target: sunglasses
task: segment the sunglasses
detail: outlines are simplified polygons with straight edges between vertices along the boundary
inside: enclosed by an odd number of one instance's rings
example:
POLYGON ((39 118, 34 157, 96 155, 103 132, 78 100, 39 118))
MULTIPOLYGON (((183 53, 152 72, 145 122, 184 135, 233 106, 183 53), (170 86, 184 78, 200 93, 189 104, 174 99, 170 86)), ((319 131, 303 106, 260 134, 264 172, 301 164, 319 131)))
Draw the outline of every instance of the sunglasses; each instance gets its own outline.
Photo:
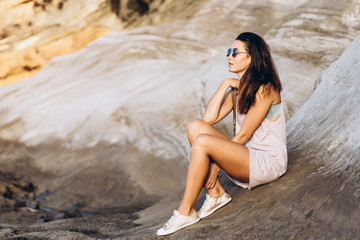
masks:
POLYGON ((239 50, 236 48, 232 48, 234 49, 229 48, 228 50, 227 48, 227 58, 231 53, 232 55, 232 57, 235 58, 238 53, 248 53, 246 52, 237 51, 239 50))

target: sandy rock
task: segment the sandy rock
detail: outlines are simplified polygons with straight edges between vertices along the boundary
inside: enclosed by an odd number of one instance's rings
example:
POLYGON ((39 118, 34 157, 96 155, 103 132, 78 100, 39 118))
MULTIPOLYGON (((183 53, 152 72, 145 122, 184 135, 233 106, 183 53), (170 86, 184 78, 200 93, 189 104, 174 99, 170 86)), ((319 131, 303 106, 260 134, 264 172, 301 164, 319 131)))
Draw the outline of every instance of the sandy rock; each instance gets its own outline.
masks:
MULTIPOLYGON (((312 93, 314 81, 319 82, 321 69, 332 62, 352 38, 358 34, 357 20, 356 1, 346 4, 309 3, 304 1, 264 1, 258 4, 248 1, 221 2, 209 0, 192 18, 154 27, 143 27, 120 33, 110 33, 93 42, 79 52, 57 58, 34 76, 25 81, 0 88, 0 136, 13 148, 3 147, 0 163, 3 169, 29 174, 39 193, 47 193, 40 205, 53 209, 54 214, 42 215, 44 221, 65 218, 65 211, 71 216, 79 216, 83 213, 94 214, 91 216, 33 224, 28 226, 0 224, 0 236, 38 238, 156 239, 155 232, 168 218, 181 199, 188 158, 188 148, 185 132, 187 122, 201 115, 206 103, 221 80, 227 76, 224 51, 239 31, 252 30, 265 36, 273 50, 284 85, 284 101, 287 105, 289 118, 312 93), (325 28, 317 18, 339 24, 324 36, 325 28), (325 5, 331 14, 327 15, 321 10, 325 5), (316 62, 316 54, 327 56, 316 62), (302 41, 309 36, 315 36, 312 41, 302 41), (336 13, 334 20, 329 16, 336 13), (300 87, 304 78, 304 88, 300 87), (147 207, 144 211, 134 214, 147 207)), ((359 140, 355 130, 358 119, 358 60, 357 55, 359 43, 358 37, 337 61, 323 74, 321 82, 310 99, 288 123, 289 171, 278 181, 249 191, 240 189, 224 178, 225 187, 234 200, 224 209, 195 225, 168 238, 176 239, 212 238, 221 239, 278 239, 325 238, 352 239, 359 236, 359 186, 358 161, 359 140)), ((230 133, 231 124, 226 122, 219 127, 230 133)))
POLYGON ((198 1, 194 3, 187 1, 180 4, 170 0, 164 1, 157 0, 151 1, 121 1, 121 11, 115 3, 120 1, 111 1, 105 0, 93 2, 89 1, 59 0, 48 1, 36 0, 23 1, 11 0, 5 0, 0 2, 0 30, 0 60, 1 64, 0 73, 0 85, 16 82, 27 78, 39 71, 55 57, 78 51, 97 38, 111 31, 116 31, 133 28, 142 25, 153 25, 173 21, 180 18, 190 17, 194 14, 204 1, 198 1), (175 12, 171 16, 163 17, 169 10, 175 12), (187 9, 184 14, 177 9, 183 9, 185 5, 187 9), (117 12, 118 16, 113 13, 117 12))
MULTIPOLYGON (((111 13, 105 18, 96 14, 100 11, 105 12, 110 10, 106 6, 106 0, 90 4, 86 1, 66 1, 62 0, 46 1, 35 0, 25 1, 17 1, 7 0, 1 2, 0 14, 1 18, 0 28, 3 30, 0 34, 0 59, 1 63, 0 76, 1 85, 22 80, 32 75, 41 69, 51 60, 57 56, 80 50, 90 42, 110 31, 113 28, 107 27, 112 23, 116 23, 116 17, 111 18, 111 13), (108 25, 101 22, 107 21, 108 25), (94 22, 98 21, 98 25, 94 22)), ((118 22, 117 26, 121 26, 118 22)))

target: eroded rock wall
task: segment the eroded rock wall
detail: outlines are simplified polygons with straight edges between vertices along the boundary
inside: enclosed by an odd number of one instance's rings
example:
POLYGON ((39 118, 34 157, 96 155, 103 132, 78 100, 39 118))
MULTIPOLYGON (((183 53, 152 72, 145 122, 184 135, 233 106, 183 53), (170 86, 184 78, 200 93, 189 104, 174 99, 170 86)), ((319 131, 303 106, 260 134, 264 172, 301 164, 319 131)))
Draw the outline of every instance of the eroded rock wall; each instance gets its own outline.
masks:
MULTIPOLYGON (((103 224, 97 231, 108 237, 136 236, 149 238, 154 237, 155 229, 168 218, 171 211, 163 206, 177 207, 185 179, 189 148, 185 134, 186 124, 203 113, 205 105, 223 78, 230 76, 227 72, 225 51, 240 31, 253 31, 263 35, 270 44, 284 85, 283 99, 287 107, 288 118, 294 114, 312 93, 314 84, 320 78, 320 74, 359 33, 357 9, 358 0, 338 5, 326 2, 312 3, 305 1, 213 1, 206 3, 193 17, 154 27, 143 27, 128 31, 108 34, 93 42, 79 52, 57 58, 35 75, 22 82, 0 87, 0 137, 8 141, 21 144, 27 151, 27 157, 36 171, 31 177, 39 193, 54 190, 39 205, 59 210, 70 209, 76 206, 81 210, 96 213, 101 209, 112 209, 129 206, 135 209, 150 205, 172 192, 170 197, 147 211, 137 223, 145 225, 122 233, 113 230, 105 234, 107 228, 103 224), (326 22, 331 20, 337 26, 327 31, 326 22), (325 14, 321 9, 326 7, 329 14, 325 14)), ((358 200, 356 184, 352 185, 350 193, 342 183, 352 180, 357 181, 356 154, 351 155, 356 137, 353 132, 349 141, 343 137, 353 128, 352 121, 334 117, 326 112, 318 116, 313 115, 311 108, 336 111, 339 107, 332 99, 345 99, 345 93, 353 94, 352 89, 357 89, 351 80, 344 88, 349 90, 324 97, 320 104, 325 104, 327 99, 330 105, 320 105, 311 99, 309 119, 302 114, 289 122, 289 139, 290 159, 289 172, 278 182, 245 192, 227 182, 227 187, 236 200, 234 205, 224 212, 237 221, 221 223, 228 216, 209 222, 213 229, 205 222, 174 237, 209 237, 221 230, 230 232, 224 238, 281 236, 281 230, 291 225, 292 237, 303 236, 301 231, 320 237, 329 225, 341 233, 347 229, 350 237, 358 233, 349 217, 354 216, 347 206, 358 211, 353 203, 358 200), (350 160, 343 165, 344 155, 328 165, 323 162, 343 152, 341 142, 347 142, 344 146, 350 160), (339 219, 350 226, 331 225, 330 220, 334 215, 331 209, 340 209, 339 219), (324 127, 319 123, 306 132, 313 120, 325 123, 324 127), (269 227, 252 234, 262 224, 269 227), (344 165, 351 169, 349 177, 344 172, 344 165), (344 206, 342 196, 349 197, 349 202, 344 206), (310 145, 306 142, 309 135, 322 137, 311 137, 310 145), (268 220, 262 220, 265 212, 268 220), (234 233, 232 229, 244 229, 234 233), (343 138, 334 139, 337 134, 343 138), (334 155, 326 154, 327 149, 334 155), (335 195, 341 190, 342 195, 335 195)), ((326 88, 319 84, 320 97, 326 93, 325 88, 331 89, 339 84, 325 82, 326 88)), ((349 60, 344 66, 356 65, 350 52, 357 52, 354 43, 348 52, 349 60)), ((74 234, 65 229, 75 221, 62 221, 63 230, 58 233, 74 234)), ((13 158, 1 160, 2 169, 13 164, 13 158)), ((230 134, 231 128, 230 120, 219 126, 230 134)), ((354 77, 353 68, 343 68, 340 78, 348 71, 354 77)), ((17 167, 24 171, 29 167, 22 161, 17 167)), ((10 227, 10 236, 20 235, 11 232, 19 227, 10 227)), ((350 118, 356 122, 358 116, 356 111, 350 118)), ((355 102, 344 102, 356 109, 355 102)), ((37 224, 25 231, 36 231, 37 224)), ((346 115, 348 107, 337 115, 346 115)), ((54 231, 55 224, 46 225, 54 231)), ((337 236, 329 230, 329 236, 337 236)), ((90 233, 84 226, 84 233, 90 233)))
POLYGON ((0 86, 24 80, 39 71, 51 61, 54 57, 78 51, 83 48, 89 43, 109 32, 130 29, 143 25, 156 25, 184 18, 190 17, 201 7, 205 0, 197 1, 186 1, 176 2, 171 0, 123 1, 102 0, 98 1, 76 0, 2 0, 0 6, 0 86))

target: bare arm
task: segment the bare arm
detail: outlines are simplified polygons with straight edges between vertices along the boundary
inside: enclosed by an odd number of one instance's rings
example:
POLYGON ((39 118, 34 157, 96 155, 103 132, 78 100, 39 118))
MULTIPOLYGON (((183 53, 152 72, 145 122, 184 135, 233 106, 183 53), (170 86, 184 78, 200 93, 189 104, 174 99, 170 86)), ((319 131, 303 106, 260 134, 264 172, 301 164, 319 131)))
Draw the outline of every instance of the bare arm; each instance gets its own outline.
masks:
POLYGON ((256 130, 260 125, 265 118, 268 111, 270 107, 274 100, 274 94, 278 94, 273 91, 269 94, 264 93, 262 85, 257 92, 255 102, 253 106, 251 106, 244 120, 240 130, 232 140, 232 141, 237 142, 241 144, 245 144, 251 137, 256 130))
POLYGON ((232 109, 233 105, 232 100, 232 96, 227 90, 231 87, 239 88, 240 80, 231 78, 228 78, 223 81, 209 102, 205 112, 203 118, 204 121, 209 123, 210 124, 214 124, 218 122, 224 118, 227 114, 229 114, 232 109))

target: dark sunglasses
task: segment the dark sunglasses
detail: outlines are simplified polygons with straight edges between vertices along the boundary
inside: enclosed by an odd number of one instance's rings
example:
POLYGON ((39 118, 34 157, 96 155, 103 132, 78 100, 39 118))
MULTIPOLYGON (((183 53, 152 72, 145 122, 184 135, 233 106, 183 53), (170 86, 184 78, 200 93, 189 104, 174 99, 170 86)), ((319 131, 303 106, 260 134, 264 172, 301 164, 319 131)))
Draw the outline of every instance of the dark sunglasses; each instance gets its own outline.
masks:
POLYGON ((232 57, 235 58, 238 53, 248 53, 246 52, 237 51, 239 50, 236 48, 232 48, 234 49, 229 48, 228 50, 227 48, 227 58, 231 53, 232 55, 232 57))

